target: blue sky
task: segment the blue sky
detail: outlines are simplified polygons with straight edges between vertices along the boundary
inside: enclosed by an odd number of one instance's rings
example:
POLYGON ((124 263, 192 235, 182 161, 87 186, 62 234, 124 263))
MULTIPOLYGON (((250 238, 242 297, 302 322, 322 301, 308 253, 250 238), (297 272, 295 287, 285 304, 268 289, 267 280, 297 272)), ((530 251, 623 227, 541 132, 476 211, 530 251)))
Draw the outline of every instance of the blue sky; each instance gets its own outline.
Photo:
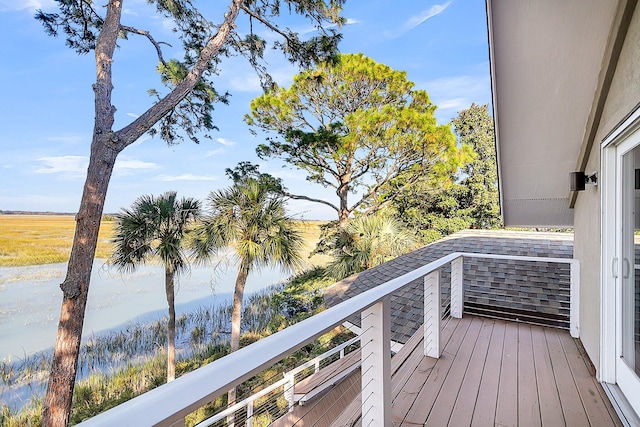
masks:
MULTIPOLYGON (((93 55, 79 56, 64 45, 64 38, 48 37, 33 16, 36 9, 54 11, 52 0, 0 0, 0 148, 0 210, 74 212, 78 209, 87 163, 93 123, 93 94, 91 86, 95 79, 93 55)), ((484 0, 458 0, 433 2, 421 0, 348 0, 343 13, 350 23, 343 28, 344 37, 339 49, 347 54, 361 52, 379 62, 404 71, 417 88, 426 90, 438 108, 436 115, 439 123, 446 123, 473 102, 481 104, 491 103, 485 8, 484 0)), ((330 191, 308 185, 301 172, 284 167, 278 162, 260 162, 255 155, 255 147, 264 140, 264 136, 253 136, 243 121, 251 100, 261 94, 257 78, 242 57, 223 60, 216 84, 219 91, 232 93, 230 105, 216 105, 214 120, 220 130, 197 145, 188 140, 170 148, 158 138, 144 137, 120 153, 106 200, 105 212, 115 212, 130 205, 140 195, 175 190, 179 195, 205 199, 209 192, 230 185, 223 170, 245 160, 261 164, 261 170, 281 177, 291 191, 334 200, 330 191)), ((114 104, 117 108, 116 129, 146 110, 152 101, 146 90, 160 87, 155 69, 157 58, 151 45, 140 37, 130 36, 129 40, 121 42, 114 61, 114 104)), ((125 15, 122 23, 149 30, 157 40, 171 40, 170 23, 149 15, 145 0, 124 0, 125 15)), ((302 201, 291 201, 289 207, 294 215, 307 219, 334 219, 336 215, 331 209, 302 201)), ((275 54, 266 57, 273 76, 280 85, 288 86, 296 70, 275 54)), ((165 57, 182 57, 175 42, 165 53, 165 57)), ((306 29, 304 21, 296 20, 289 24, 302 33, 306 29)))

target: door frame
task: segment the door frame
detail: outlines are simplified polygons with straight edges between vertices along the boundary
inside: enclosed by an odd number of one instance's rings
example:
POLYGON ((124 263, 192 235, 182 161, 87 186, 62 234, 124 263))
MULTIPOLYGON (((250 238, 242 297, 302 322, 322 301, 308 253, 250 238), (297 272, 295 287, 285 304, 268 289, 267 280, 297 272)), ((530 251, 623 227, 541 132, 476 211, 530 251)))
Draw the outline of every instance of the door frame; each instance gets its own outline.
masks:
POLYGON ((623 144, 631 137, 637 138, 640 147, 640 138, 633 134, 640 130, 640 108, 631 114, 604 139, 601 145, 601 210, 602 214, 601 235, 601 325, 599 381, 616 385, 616 364, 621 338, 621 322, 617 315, 617 305, 620 289, 617 285, 617 279, 622 270, 622 260, 616 259, 618 242, 622 240, 622 227, 617 225, 621 219, 617 217, 621 209, 621 190, 617 188, 617 177, 618 161, 617 148, 623 144))

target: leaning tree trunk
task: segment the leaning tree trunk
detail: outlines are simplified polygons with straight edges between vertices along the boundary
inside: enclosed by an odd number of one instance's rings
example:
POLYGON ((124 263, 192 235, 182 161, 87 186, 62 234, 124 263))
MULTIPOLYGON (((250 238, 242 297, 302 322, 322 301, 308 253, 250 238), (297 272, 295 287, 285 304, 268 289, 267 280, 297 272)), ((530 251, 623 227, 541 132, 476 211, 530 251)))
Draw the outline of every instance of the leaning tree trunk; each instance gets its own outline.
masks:
MULTIPOLYGON (((246 260, 242 259, 240 265, 235 285, 232 316, 231 323, 231 352, 237 351, 240 347, 241 321, 243 299, 244 291, 249 270, 246 260)), ((228 391, 228 406, 235 404, 236 396, 236 388, 234 387, 228 391)), ((234 426, 234 414, 232 414, 227 417, 227 426, 234 426)))
POLYGON ((80 206, 76 219, 76 227, 74 241, 67 269, 67 275, 61 286, 63 293, 63 299, 51 370, 45 400, 43 416, 43 427, 59 427, 68 425, 76 373, 90 279, 98 238, 98 234, 108 185, 117 154, 114 150, 99 141, 92 145, 91 158, 80 206))
POLYGON ((175 332, 176 316, 175 307, 174 284, 174 273, 172 268, 166 266, 165 271, 165 282, 166 294, 168 305, 169 318, 168 323, 167 348, 167 382, 173 381, 175 378, 175 332))
POLYGON ((76 231, 65 280, 61 286, 63 297, 60 319, 43 412, 43 427, 64 427, 68 425, 77 368, 79 351, 92 266, 98 239, 99 228, 108 186, 117 155, 127 146, 135 141, 177 105, 192 91, 213 58, 221 49, 233 28, 243 0, 232 0, 224 22, 218 29, 216 35, 208 40, 195 65, 183 80, 165 97, 131 123, 118 132, 113 132, 115 108, 111 103, 113 87, 112 80, 112 62, 117 40, 121 30, 120 21, 122 9, 122 0, 109 0, 105 19, 102 24, 95 48, 96 68, 96 83, 92 86, 95 93, 95 118, 89 168, 76 221, 76 231))
POLYGON ((111 64, 118 34, 122 5, 121 1, 111 0, 108 5, 106 17, 96 44, 96 82, 93 87, 95 94, 95 118, 89 165, 79 210, 76 217, 76 230, 65 279, 61 286, 63 293, 63 299, 51 370, 43 410, 43 427, 64 427, 68 425, 77 370, 78 359, 92 267, 98 239, 98 235, 108 186, 118 153, 124 148, 118 141, 112 130, 115 109, 111 104, 112 83, 111 64))

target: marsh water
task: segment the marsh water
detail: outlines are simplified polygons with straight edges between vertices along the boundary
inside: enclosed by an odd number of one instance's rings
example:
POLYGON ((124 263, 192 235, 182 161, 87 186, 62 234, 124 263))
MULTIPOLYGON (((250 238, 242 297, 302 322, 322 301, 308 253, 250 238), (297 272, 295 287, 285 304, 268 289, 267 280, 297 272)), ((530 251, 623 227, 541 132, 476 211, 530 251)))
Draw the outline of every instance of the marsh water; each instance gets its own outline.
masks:
MULTIPOLYGON (((66 273, 66 264, 48 265, 25 267, 0 268, 0 360, 14 360, 24 358, 34 353, 52 348, 55 340, 62 294, 59 287, 66 273)), ((121 273, 105 264, 104 260, 95 260, 93 268, 83 334, 85 338, 102 331, 116 329, 132 322, 152 321, 166 315, 167 305, 164 287, 164 272, 161 266, 141 266, 133 273, 121 273)), ((231 299, 235 281, 236 268, 223 260, 219 260, 214 265, 203 267, 194 267, 178 278, 176 290, 176 308, 179 313, 201 305, 212 306, 231 299)), ((264 269, 249 276, 245 292, 249 294, 284 280, 286 274, 276 269, 264 269)))

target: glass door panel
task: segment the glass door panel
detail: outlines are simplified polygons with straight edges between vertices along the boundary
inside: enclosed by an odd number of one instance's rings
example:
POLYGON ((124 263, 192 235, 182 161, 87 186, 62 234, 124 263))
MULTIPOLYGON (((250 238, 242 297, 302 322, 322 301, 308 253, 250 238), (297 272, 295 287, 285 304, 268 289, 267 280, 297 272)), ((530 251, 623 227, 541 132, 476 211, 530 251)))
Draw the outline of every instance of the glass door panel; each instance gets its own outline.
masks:
POLYGON ((640 381, 640 146, 637 145, 627 151, 619 150, 620 155, 618 183, 618 197, 620 197, 620 213, 621 237, 619 245, 621 265, 621 276, 620 287, 618 291, 618 356, 616 366, 616 373, 617 383, 636 411, 639 411, 640 381), (636 395, 635 399, 629 398, 636 395))
POLYGON ((621 319, 622 335, 621 340, 622 352, 621 356, 626 364, 636 375, 640 375, 640 308, 640 235, 636 234, 640 228, 640 147, 637 147, 624 155, 623 162, 622 203, 623 209, 623 240, 621 310, 621 319))

